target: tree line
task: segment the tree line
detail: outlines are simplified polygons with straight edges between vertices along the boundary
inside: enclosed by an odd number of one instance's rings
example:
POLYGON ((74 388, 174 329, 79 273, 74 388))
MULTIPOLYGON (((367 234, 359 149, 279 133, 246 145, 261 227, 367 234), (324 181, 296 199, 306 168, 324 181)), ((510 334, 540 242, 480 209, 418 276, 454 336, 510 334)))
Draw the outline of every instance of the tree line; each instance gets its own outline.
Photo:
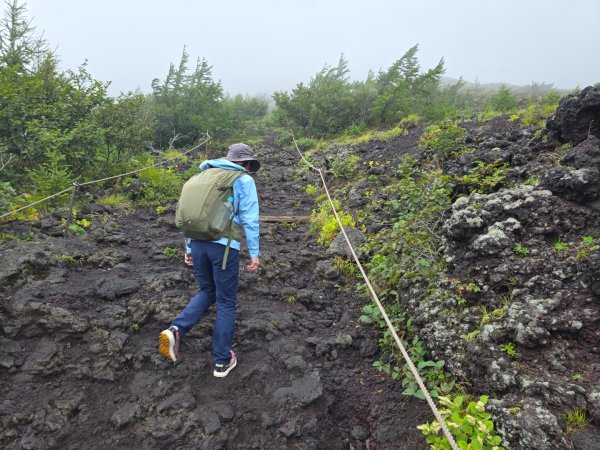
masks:
POLYGON ((34 192, 38 197, 63 189, 74 180, 90 180, 119 170, 136 156, 164 150, 191 147, 208 131, 214 139, 222 143, 263 136, 267 127, 286 127, 301 136, 319 137, 363 130, 370 127, 395 127, 403 118, 416 115, 427 121, 437 121, 469 114, 481 106, 508 113, 519 101, 506 87, 483 100, 465 89, 462 81, 449 85, 442 85, 443 59, 433 68, 422 70, 417 57, 418 45, 413 46, 385 71, 370 72, 365 81, 350 81, 347 61, 342 54, 336 67, 327 65, 306 83, 300 83, 290 92, 274 92, 272 112, 267 98, 226 94, 220 81, 213 80, 210 64, 203 58, 191 63, 185 47, 178 64, 171 64, 164 80, 153 79, 150 93, 127 92, 115 98, 108 95, 109 82, 95 80, 84 63, 76 70, 60 70, 58 58, 45 39, 38 35, 23 5, 16 0, 5 0, 5 11, 0 26, 0 210, 5 209, 16 192, 34 192))

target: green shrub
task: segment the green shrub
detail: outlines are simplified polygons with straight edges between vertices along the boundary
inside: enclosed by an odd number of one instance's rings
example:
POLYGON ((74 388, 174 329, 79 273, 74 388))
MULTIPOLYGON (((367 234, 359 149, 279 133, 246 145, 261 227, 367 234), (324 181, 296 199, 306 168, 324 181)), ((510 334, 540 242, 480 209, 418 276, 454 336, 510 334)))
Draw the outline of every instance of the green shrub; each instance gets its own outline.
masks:
POLYGON ((8 212, 16 194, 15 190, 12 187, 9 182, 0 182, 0 214, 8 212))
POLYGON ((367 128, 365 124, 360 124, 358 125, 355 124, 351 125, 345 129, 343 135, 346 137, 354 137, 359 136, 365 132, 367 128))
POLYGON ((512 94, 511 90, 505 86, 501 86, 499 90, 493 95, 488 98, 484 106, 487 111, 493 111, 501 113, 508 113, 515 110, 518 105, 518 100, 516 96, 512 94))
POLYGON ((102 205, 110 206, 115 207, 126 208, 130 206, 130 203, 127 195, 120 193, 112 193, 98 199, 97 202, 102 205))
POLYGON ((286 131, 281 131, 275 139, 275 144, 280 147, 284 147, 292 144, 293 142, 293 135, 290 133, 286 131))
POLYGON ((334 176, 337 178, 348 179, 352 178, 355 174, 358 168, 358 163, 361 159, 357 155, 337 154, 331 162, 330 166, 334 176))
MULTIPOLYGON (((311 218, 311 224, 310 231, 318 235, 317 242, 323 245, 329 245, 334 238, 339 233, 340 229, 339 225, 332 210, 328 200, 326 200, 320 203, 319 211, 313 210, 311 218)), ((337 211, 343 226, 345 227, 350 226, 354 227, 355 223, 351 216, 341 211, 341 204, 337 199, 333 199, 334 205, 337 211)))
POLYGON ((596 252, 600 250, 600 246, 597 242, 597 239, 592 236, 583 236, 580 244, 578 245, 577 250, 578 252, 576 258, 580 261, 586 260, 590 257, 591 253, 596 252))
POLYGON ((582 430, 586 428, 590 421, 586 417, 585 411, 579 408, 575 408, 567 412, 566 418, 565 433, 567 434, 571 434, 576 431, 582 430))
POLYGON ((395 127, 395 128, 385 131, 378 133, 377 136, 380 139, 384 141, 389 141, 399 136, 405 135, 407 133, 406 129, 405 129, 401 127, 395 127))
POLYGON ((440 234, 438 228, 442 222, 440 218, 450 203, 451 181, 449 176, 442 175, 441 170, 428 171, 418 168, 413 157, 405 157, 396 172, 397 181, 383 188, 383 192, 389 198, 384 205, 376 205, 377 208, 383 207, 391 220, 391 226, 386 228, 370 240, 368 247, 377 250, 370 262, 367 263, 370 275, 381 288, 388 288, 397 284, 400 279, 412 279, 419 276, 429 278, 442 268, 443 262, 438 253, 440 234), (382 257, 386 258, 384 264, 378 263, 382 257))
POLYGON ((399 122, 400 127, 407 129, 414 128, 420 124, 421 118, 416 114, 409 114, 408 116, 400 120, 400 124, 399 122))
POLYGON ((142 191, 134 194, 134 199, 138 204, 143 205, 156 206, 175 201, 178 199, 182 186, 182 181, 172 169, 151 168, 140 172, 139 177, 140 181, 144 183, 144 187, 142 191))
POLYGON ((68 230, 79 234, 86 234, 86 230, 81 226, 75 223, 71 223, 68 227, 68 230))
MULTIPOLYGON (((471 401, 465 405, 466 398, 460 395, 455 397, 445 396, 439 397, 440 413, 460 449, 480 449, 503 450, 500 446, 502 439, 494 433, 494 425, 490 414, 485 411, 485 406, 488 401, 488 396, 481 396, 477 402, 471 401)), ((432 448, 443 450, 452 449, 441 430, 441 425, 436 421, 416 427, 427 437, 426 442, 431 444, 432 448)))
MULTIPOLYGON (((65 157, 56 151, 51 151, 47 154, 48 160, 33 170, 27 171, 31 181, 33 188, 34 201, 41 199, 69 188, 77 178, 73 176, 68 168, 64 164, 65 157)), ((46 202, 45 206, 57 206, 65 203, 70 197, 70 191, 51 199, 46 202)))
POLYGON ((515 346, 513 342, 508 342, 508 343, 500 345, 500 349, 504 352, 509 356, 513 357, 517 355, 517 351, 515 346))
POLYGON ((180 252, 178 249, 170 247, 165 247, 162 252, 163 254, 164 255, 170 258, 178 257, 177 256, 181 253, 180 252))
POLYGON ((550 93, 537 101, 531 101, 522 115, 522 122, 525 126, 538 127, 545 127, 546 119, 554 114, 559 104, 560 96, 558 93, 550 93))
POLYGON ((456 123, 451 121, 448 121, 428 126, 419 139, 419 147, 427 151, 446 157, 455 156, 461 152, 464 148, 464 143, 467 136, 467 131, 456 123))
POLYGON ((296 144, 297 144, 299 150, 303 151, 311 149, 311 148, 315 147, 316 144, 314 140, 309 138, 300 138, 296 140, 296 144))
POLYGON ((310 184, 306 186, 305 190, 308 195, 312 196, 316 195, 317 191, 317 187, 313 185, 310 184))
POLYGON ((487 164, 482 161, 475 161, 475 167, 469 170, 468 174, 461 177, 454 177, 458 186, 462 186, 469 193, 473 192, 487 194, 494 192, 503 186, 508 168, 508 163, 501 164, 499 159, 493 163, 487 164))
POLYGON ((521 244, 522 243, 517 243, 513 248, 513 253, 514 253, 519 256, 527 256, 530 254, 530 250, 526 247, 521 244))

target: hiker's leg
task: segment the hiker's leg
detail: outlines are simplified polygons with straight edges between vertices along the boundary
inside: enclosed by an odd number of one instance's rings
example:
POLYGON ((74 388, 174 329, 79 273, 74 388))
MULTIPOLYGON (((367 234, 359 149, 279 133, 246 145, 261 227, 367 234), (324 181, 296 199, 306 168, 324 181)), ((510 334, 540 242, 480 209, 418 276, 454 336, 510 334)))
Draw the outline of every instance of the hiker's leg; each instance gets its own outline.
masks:
POLYGON ((234 249, 230 249, 225 270, 221 268, 225 247, 217 244, 219 248, 215 248, 216 257, 212 259, 213 263, 213 268, 214 280, 216 288, 216 302, 217 310, 212 342, 212 350, 215 363, 221 363, 225 364, 229 363, 231 355, 230 353, 235 327, 237 299, 237 294, 239 275, 239 251, 234 249))
POLYGON ((203 241, 192 240, 192 248, 193 262, 196 279, 199 285, 199 290, 177 317, 173 320, 172 325, 177 326, 180 331, 180 336, 183 337, 201 318, 206 311, 215 301, 215 282, 213 278, 213 265, 207 251, 212 243, 203 241))

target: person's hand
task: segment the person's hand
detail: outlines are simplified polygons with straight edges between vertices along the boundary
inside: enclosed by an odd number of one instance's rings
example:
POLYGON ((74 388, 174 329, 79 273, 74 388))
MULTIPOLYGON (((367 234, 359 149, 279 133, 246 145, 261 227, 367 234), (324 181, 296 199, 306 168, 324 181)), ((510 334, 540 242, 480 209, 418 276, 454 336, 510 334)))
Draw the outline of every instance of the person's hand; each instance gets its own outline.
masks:
POLYGON ((184 256, 184 262, 187 266, 192 267, 193 267, 193 263, 191 254, 187 253, 185 253, 184 256))
POLYGON ((254 272, 258 269, 260 265, 260 261, 258 257, 254 257, 250 259, 250 263, 249 264, 245 266, 245 270, 249 272, 254 272))

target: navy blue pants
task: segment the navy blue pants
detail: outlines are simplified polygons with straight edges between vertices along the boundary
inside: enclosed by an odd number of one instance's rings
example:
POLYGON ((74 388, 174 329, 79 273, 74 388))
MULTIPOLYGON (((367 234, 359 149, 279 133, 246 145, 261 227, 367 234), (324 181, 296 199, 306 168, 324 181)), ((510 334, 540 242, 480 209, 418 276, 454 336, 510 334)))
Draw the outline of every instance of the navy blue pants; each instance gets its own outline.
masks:
POLYGON ((230 360, 230 351, 233 339, 235 328, 238 282, 239 278, 239 250, 230 249, 225 270, 221 269, 226 246, 208 241, 191 240, 193 262, 196 280, 201 288, 177 317, 173 320, 172 325, 177 326, 182 337, 198 322, 210 306, 216 303, 216 322, 214 328, 212 342, 212 355, 215 363, 227 364, 230 360))

